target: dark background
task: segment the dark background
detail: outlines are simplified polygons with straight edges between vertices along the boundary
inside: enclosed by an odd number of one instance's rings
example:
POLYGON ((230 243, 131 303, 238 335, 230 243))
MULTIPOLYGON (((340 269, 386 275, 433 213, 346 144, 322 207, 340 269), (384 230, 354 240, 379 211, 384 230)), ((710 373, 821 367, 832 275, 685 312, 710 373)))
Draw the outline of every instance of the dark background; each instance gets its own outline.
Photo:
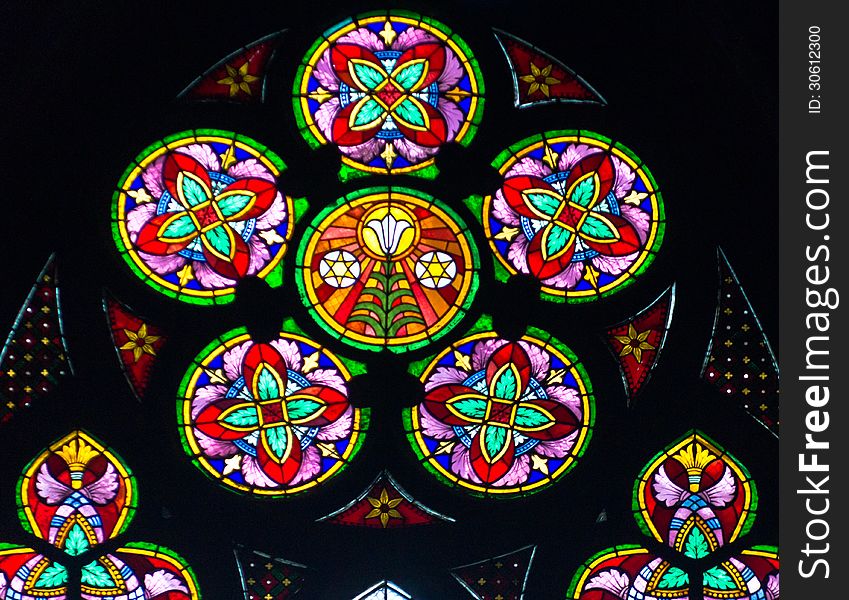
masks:
POLYGON ((116 253, 108 224, 113 187, 132 157, 157 138, 186 128, 209 127, 241 131, 274 149, 289 166, 281 181, 289 194, 307 196, 311 206, 293 241, 321 207, 355 188, 388 183, 389 178, 373 177, 342 184, 337 181, 338 155, 332 147, 311 152, 296 131, 289 92, 297 65, 318 33, 349 15, 381 6, 373 3, 133 3, 105 7, 95 3, 12 3, 0 7, 3 97, 0 245, 4 283, 0 301, 0 329, 9 326, 50 251, 58 251, 66 334, 75 371, 60 390, 0 428, 0 541, 35 544, 17 525, 13 491, 22 468, 45 446, 77 426, 85 428, 117 450, 138 476, 141 506, 128 532, 119 541, 155 541, 178 551, 193 566, 207 600, 239 598, 240 587, 231 549, 234 541, 314 568, 304 599, 347 600, 380 579, 392 579, 419 600, 466 598, 446 569, 536 543, 539 547, 526 589, 529 600, 562 598, 578 566, 596 551, 621 543, 655 544, 640 533, 630 512, 631 489, 638 471, 657 451, 692 427, 699 427, 747 464, 757 482, 761 500, 757 524, 739 547, 777 543, 777 439, 698 378, 717 302, 716 245, 725 249, 770 339, 777 342, 777 8, 738 3, 656 2, 644 8, 631 4, 522 2, 406 2, 402 6, 434 16, 458 32, 476 53, 486 82, 487 100, 481 130, 469 148, 446 147, 437 162, 442 174, 433 182, 401 176, 391 179, 434 194, 459 212, 476 233, 483 265, 481 287, 469 318, 434 347, 400 356, 375 355, 332 343, 334 351, 369 363, 369 373, 354 384, 353 401, 372 408, 372 425, 361 453, 347 470, 310 494, 274 502, 238 496, 208 480, 184 455, 175 426, 174 391, 191 358, 215 336, 244 323, 260 335, 289 315, 319 340, 328 341, 298 301, 293 278, 293 251, 286 256, 286 284, 274 291, 255 281, 241 288, 234 305, 196 308, 161 296, 136 279, 116 253), (401 429, 400 408, 419 401, 419 392, 405 362, 423 357, 456 340, 481 312, 493 314, 500 332, 517 336, 528 323, 549 330, 583 358, 596 392, 597 426, 586 455, 569 475, 543 493, 511 501, 481 500, 443 486, 417 464, 401 429), (523 282, 494 283, 491 254, 462 197, 494 191, 498 178, 488 164, 502 148, 535 132, 582 127, 613 137, 634 150, 653 172, 666 199, 668 232, 658 259, 634 287, 589 306, 545 303, 523 282), (519 111, 513 107, 511 75, 490 28, 503 29, 536 44, 577 71, 608 100, 609 106, 550 105, 519 111), (678 304, 661 362, 634 408, 627 409, 618 369, 598 333, 647 305, 674 280, 679 284, 678 304), (274 64, 265 106, 179 104, 173 98, 200 73, 229 52, 268 33, 288 27, 274 64), (456 518, 458 523, 398 531, 347 529, 313 522, 361 493, 381 468, 387 468, 423 504, 456 518), (119 369, 100 304, 103 286, 171 333, 144 403, 135 402, 119 369), (602 508, 610 520, 595 523, 602 508))

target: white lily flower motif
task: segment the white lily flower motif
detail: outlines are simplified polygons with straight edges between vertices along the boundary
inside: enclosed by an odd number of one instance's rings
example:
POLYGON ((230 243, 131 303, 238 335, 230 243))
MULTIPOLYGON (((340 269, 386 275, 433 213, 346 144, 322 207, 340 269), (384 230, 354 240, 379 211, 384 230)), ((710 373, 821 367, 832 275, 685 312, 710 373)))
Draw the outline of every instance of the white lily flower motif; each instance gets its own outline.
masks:
MULTIPOLYGON (((366 224, 366 228, 370 230, 374 233, 375 240, 382 254, 387 257, 391 257, 397 253, 406 251, 411 244, 411 240, 403 240, 405 231, 409 229, 413 228, 413 224, 404 218, 403 212, 402 218, 398 218, 393 214, 394 210, 390 209, 379 219, 371 219, 366 224)), ((373 251, 378 249, 372 248, 373 251)))

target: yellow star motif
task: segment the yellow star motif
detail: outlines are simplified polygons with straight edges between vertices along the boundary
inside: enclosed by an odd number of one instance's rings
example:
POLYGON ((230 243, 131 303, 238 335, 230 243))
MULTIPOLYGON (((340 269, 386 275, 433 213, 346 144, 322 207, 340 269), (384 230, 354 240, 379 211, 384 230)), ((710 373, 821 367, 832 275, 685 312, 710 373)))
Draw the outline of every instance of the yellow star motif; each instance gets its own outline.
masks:
POLYGON ((455 365, 467 371, 471 371, 472 367, 470 361, 470 356, 462 353, 455 349, 454 351, 455 365))
POLYGON ((545 146, 545 154, 542 160, 546 163, 553 169, 557 168, 558 159, 558 155, 547 143, 545 146))
POLYGON ((559 79, 550 76, 553 65, 549 64, 540 69, 532 61, 530 64, 531 73, 520 77, 522 81, 530 84, 528 91, 529 96, 539 91, 548 98, 550 94, 549 86, 561 83, 559 79))
POLYGON ((223 369, 219 368, 214 370, 204 369, 205 372, 210 379, 210 383, 214 384, 221 383, 228 383, 224 373, 223 369))
POLYGON ((509 227, 504 227, 499 233, 495 235, 495 239, 498 240, 511 241, 517 236, 519 232, 519 228, 509 227))
POLYGON ((318 88, 309 94, 309 98, 321 104, 334 97, 330 92, 322 87, 318 87, 318 88))
POLYGON ((272 230, 263 231, 258 234, 268 245, 272 245, 285 243, 285 239, 277 233, 277 231, 272 229, 272 230))
POLYGON ((365 519, 369 519, 379 517, 382 527, 386 528, 391 518, 403 519, 402 515, 395 508, 403 501, 403 497, 390 499, 386 488, 382 488, 378 498, 368 497, 366 499, 373 508, 369 513, 365 515, 365 519))
POLYGON ((123 330, 129 340, 120 347, 121 350, 132 350, 134 359, 134 362, 138 362, 143 354, 148 354, 151 356, 156 356, 156 352, 152 345, 161 338, 158 336, 148 335, 146 323, 142 323, 137 332, 127 329, 123 330))
POLYGON ((613 336, 616 340, 624 344, 618 356, 623 357, 632 354, 638 363, 642 363, 642 350, 655 350, 655 346, 645 341, 652 331, 650 329, 642 332, 637 332, 633 324, 629 324, 627 336, 613 336))
POLYGON ((252 95, 251 89, 249 84, 258 80, 259 78, 248 73, 249 66, 249 62, 245 61, 240 67, 236 68, 230 65, 225 65, 227 76, 217 81, 218 84, 229 86, 229 93, 230 97, 234 97, 241 91, 248 95, 252 95))
POLYGON ((583 277, 593 288, 598 289, 599 272, 595 268, 590 265, 588 265, 583 277))
POLYGON ((447 254, 440 252, 429 252, 421 257, 416 265, 415 272, 421 283, 427 287, 432 289, 441 288, 447 285, 453 280, 456 275, 456 267, 453 259, 447 254))
POLYGON ((340 288, 351 286, 360 274, 359 264, 356 258, 351 254, 347 252, 329 252, 322 260, 323 266, 320 270, 325 281, 334 287, 340 288), (326 266, 327 272, 323 271, 326 266))

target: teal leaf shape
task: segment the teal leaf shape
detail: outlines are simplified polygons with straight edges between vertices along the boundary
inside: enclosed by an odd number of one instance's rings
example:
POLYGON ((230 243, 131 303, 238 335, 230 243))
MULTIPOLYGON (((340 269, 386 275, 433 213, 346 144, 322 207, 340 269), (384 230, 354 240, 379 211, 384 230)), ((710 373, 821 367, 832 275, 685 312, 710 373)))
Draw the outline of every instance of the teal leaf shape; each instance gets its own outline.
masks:
POLYGON ((553 217, 562 203, 562 199, 550 192, 546 193, 538 192, 527 192, 524 195, 528 202, 541 213, 549 217, 553 217))
POLYGON ((166 238, 181 238, 197 232, 197 230, 191 218, 186 214, 170 222, 161 235, 166 238))
POLYGON ((226 226, 220 225, 205 232, 204 235, 208 242, 220 253, 225 256, 230 256, 231 252, 231 241, 224 228, 226 226))
POLYGON ((94 561, 82 567, 81 574, 81 582, 96 588, 103 589, 115 588, 115 583, 106 569, 95 561, 94 561))
POLYGON ((223 216, 228 218, 244 210, 253 199, 254 195, 244 194, 229 194, 217 201, 217 205, 223 216))
POLYGON ((724 569, 718 566, 705 571, 703 575, 703 586, 716 590, 725 590, 734 589, 736 586, 730 574, 724 569))
POLYGON ((552 423, 552 419, 543 412, 532 406, 522 405, 517 408, 516 416, 514 421, 517 426, 529 428, 537 428, 552 423))
POLYGON ((289 418, 292 419, 303 419, 314 415, 323 405, 315 400, 305 399, 295 399, 287 401, 286 406, 289 418))
POLYGON ((588 208, 592 200, 595 187, 594 178, 592 177, 588 177, 577 184, 574 189, 570 200, 576 204, 588 208))
POLYGON ((288 443, 288 437, 285 427, 273 427, 268 429, 264 432, 268 441, 269 446, 277 458, 282 458, 286 451, 288 443))
POLYGON ((487 453, 490 458, 494 458, 502 449, 505 445, 508 433, 507 429, 503 427, 491 426, 487 426, 485 432, 484 443, 487 453))
POLYGON ((704 535, 699 529, 694 527, 689 534, 685 546, 685 556, 695 559, 703 558, 709 555, 709 547, 704 535))
POLYGON ((239 427, 244 427, 256 425, 258 424, 258 417, 256 407, 245 407, 234 411, 227 415, 223 420, 226 423, 239 427))
POLYGON ((546 248, 545 248, 547 256, 553 256, 563 249, 569 241, 573 233, 562 227, 556 225, 552 225, 545 240, 546 248))
POLYGON ((422 127, 426 126, 424 116, 420 108, 408 98, 394 109, 394 113, 404 121, 408 123, 422 127))
POLYGON ((586 218, 581 228, 581 233, 586 235, 592 238, 605 240, 614 239, 618 237, 616 232, 604 221, 590 214, 586 218))
POLYGON ((65 541, 64 551, 71 556, 77 556, 87 551, 90 547, 88 539, 87 539, 83 530, 79 524, 74 524, 74 525, 69 532, 65 541))
POLYGON ((363 91, 372 90, 385 80, 385 75, 378 70, 368 65, 361 63, 354 63, 354 74, 358 81, 367 89, 363 91))
POLYGON ((52 563, 44 570, 35 583, 35 588, 54 588, 59 587, 67 583, 68 575, 66 568, 60 564, 56 563, 52 563))
POLYGON ((498 398, 511 400, 517 398, 517 383, 514 371, 510 368, 506 368, 501 374, 495 382, 494 391, 494 395, 498 398))
POLYGON ((265 400, 280 398, 280 391, 278 383, 276 379, 267 367, 263 367, 260 371, 257 383, 257 389, 260 399, 265 400))
POLYGON ((483 419, 486 412, 487 403, 484 399, 466 398, 451 403, 451 406, 458 412, 465 417, 471 419, 483 419))
POLYGON ((371 98, 369 98, 366 102, 361 105, 357 111, 354 123, 355 126, 362 126, 370 124, 376 120, 385 112, 383 107, 378 102, 371 98))
POLYGON ((408 64, 395 74, 394 80, 406 90, 412 90, 415 85, 422 77, 425 71, 425 62, 418 62, 420 63, 408 64))
POLYGON ((679 589, 689 585, 689 577, 687 573, 678 567, 670 567, 663 576, 657 586, 662 589, 679 589))
POLYGON ((190 207, 194 207, 208 200, 209 199, 203 186, 194 179, 184 174, 182 181, 182 191, 183 197, 190 207))

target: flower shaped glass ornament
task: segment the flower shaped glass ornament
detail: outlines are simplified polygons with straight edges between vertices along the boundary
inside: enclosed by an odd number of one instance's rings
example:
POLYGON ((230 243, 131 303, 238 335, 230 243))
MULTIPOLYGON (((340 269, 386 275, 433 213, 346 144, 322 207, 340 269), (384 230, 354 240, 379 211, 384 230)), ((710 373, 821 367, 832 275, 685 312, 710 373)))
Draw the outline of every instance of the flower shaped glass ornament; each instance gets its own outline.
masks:
POLYGON ((527 274, 540 281, 543 298, 572 302, 589 301, 609 295, 632 283, 652 262, 662 242, 665 225, 663 201, 651 173, 629 149, 597 134, 584 131, 561 131, 548 133, 523 140, 501 154, 493 164, 503 176, 502 187, 484 199, 470 198, 469 202, 481 215, 487 238, 497 261, 497 276, 503 280, 517 273, 527 274))
MULTIPOLYGON (((165 548, 143 543, 128 543, 114 551, 104 552, 100 547, 118 537, 130 524, 137 506, 136 482, 132 474, 115 453, 84 432, 75 431, 53 444, 28 465, 18 483, 17 497, 19 518, 24 529, 68 555, 73 563, 83 563, 78 574, 82 599, 89 600, 104 598, 178 600, 200 599, 200 593, 193 573, 181 557, 165 548)), ((38 598, 66 599, 72 575, 69 569, 49 556, 23 546, 0 544, 0 598, 11 600, 34 600, 38 598)))
POLYGON ((122 177, 113 199, 113 236, 120 252, 133 271, 150 286, 169 296, 194 304, 226 303, 232 301, 238 280, 255 274, 274 288, 282 283, 282 262, 294 222, 294 201, 279 190, 276 180, 285 166, 277 156, 254 140, 231 132, 212 130, 180 132, 149 147, 138 156, 122 177))
POLYGON ((298 250, 299 271, 296 277, 303 301, 318 324, 331 334, 347 343, 363 349, 399 352, 424 346, 448 332, 468 310, 477 289, 479 261, 475 245, 463 221, 446 205, 426 194, 405 188, 367 188, 349 195, 323 211, 313 220, 298 250))
POLYGON ((483 107, 483 82, 477 63, 464 41, 435 20, 405 11, 389 11, 364 15, 340 23, 330 29, 309 50, 297 74, 293 90, 294 111, 303 136, 313 146, 332 144, 338 146, 344 165, 340 175, 344 178, 365 173, 415 173, 435 177, 434 159, 443 144, 454 142, 468 145, 477 130, 483 107))
POLYGON ((635 545, 618 546, 599 553, 588 560, 574 577, 568 596, 577 600, 606 600, 640 598, 647 600, 671 599, 680 600, 691 598, 691 576, 697 572, 701 575, 702 598, 709 600, 777 600, 779 596, 779 560, 776 548, 761 546, 728 554, 726 559, 710 560, 717 550, 734 544, 737 539, 748 532, 754 521, 757 504, 756 487, 745 467, 704 434, 696 431, 686 435, 650 461, 635 483, 633 504, 638 524, 644 532, 675 552, 652 551, 635 545))
POLYGON ((491 330, 484 330, 465 337, 433 358, 413 365, 410 371, 420 376, 426 394, 422 403, 404 411, 404 422, 411 445, 426 468, 448 485, 462 487, 477 495, 518 496, 546 487, 570 470, 586 448, 594 421, 594 400, 588 376, 572 351, 543 331, 530 329, 517 343, 503 339, 491 330))
POLYGON ((262 496, 283 496, 303 491, 319 484, 343 469, 353 458, 362 443, 368 422, 368 409, 353 408, 348 401, 348 383, 352 372, 364 372, 362 365, 341 359, 307 338, 290 322, 275 340, 267 343, 255 341, 241 328, 221 336, 201 352, 187 372, 180 386, 177 407, 179 428, 185 450, 201 470, 230 489, 262 496))

